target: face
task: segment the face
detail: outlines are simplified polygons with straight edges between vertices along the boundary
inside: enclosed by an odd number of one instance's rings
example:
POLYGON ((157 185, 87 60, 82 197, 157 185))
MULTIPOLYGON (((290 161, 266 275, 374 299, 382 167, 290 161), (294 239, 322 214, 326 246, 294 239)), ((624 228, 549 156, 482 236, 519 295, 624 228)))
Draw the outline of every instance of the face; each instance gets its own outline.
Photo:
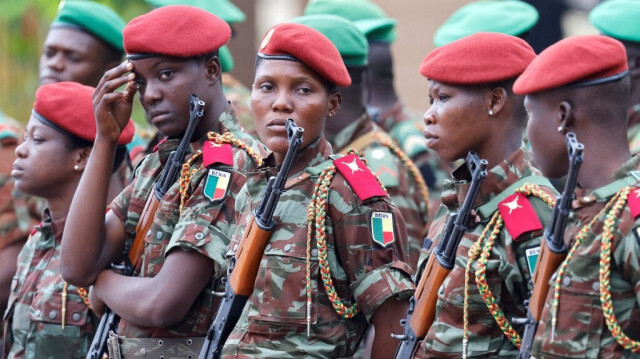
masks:
POLYGON ((483 90, 475 87, 449 85, 431 80, 429 90, 429 101, 431 106, 424 115, 425 127, 424 135, 427 140, 426 145, 435 151, 442 160, 451 162, 461 158, 466 158, 468 151, 473 150, 481 156, 484 152, 483 144, 491 131, 490 124, 487 120, 490 102, 488 89, 483 90))
POLYGON ((286 154, 288 144, 285 123, 288 118, 293 118, 297 126, 304 128, 303 142, 301 148, 306 147, 323 134, 325 121, 329 113, 334 113, 339 109, 340 96, 336 94, 328 94, 321 78, 312 70, 305 65, 299 62, 283 60, 263 60, 258 66, 252 88, 251 101, 251 106, 257 132, 262 142, 272 151, 277 154, 286 154))
POLYGON ((130 61, 134 66, 135 84, 138 88, 141 103, 147 115, 147 120, 155 126, 162 135, 170 137, 182 134, 186 129, 189 119, 189 98, 192 93, 198 95, 200 99, 208 103, 206 95, 212 91, 208 88, 207 71, 204 62, 188 59, 181 59, 159 56, 130 61))
POLYGON ((69 150, 68 145, 69 138, 64 134, 46 125, 32 116, 27 124, 23 142, 15 149, 16 157, 11 174, 15 181, 15 187, 22 192, 48 199, 54 194, 62 192, 61 188, 69 184, 70 176, 77 176, 79 172, 74 171, 74 167, 82 149, 69 150))
POLYGON ((106 46, 94 37, 84 32, 67 28, 52 28, 49 32, 45 41, 39 67, 40 75, 40 85, 51 83, 66 81, 78 82, 85 85, 96 87, 103 74, 115 63, 108 60, 109 52, 106 46))
POLYGON ((542 172, 545 177, 554 178, 558 178, 567 174, 568 166, 568 156, 565 141, 565 135, 557 131, 560 122, 555 120, 560 118, 559 108, 559 104, 556 106, 547 99, 538 94, 534 94, 525 96, 524 105, 528 114, 527 133, 535 166, 542 172))

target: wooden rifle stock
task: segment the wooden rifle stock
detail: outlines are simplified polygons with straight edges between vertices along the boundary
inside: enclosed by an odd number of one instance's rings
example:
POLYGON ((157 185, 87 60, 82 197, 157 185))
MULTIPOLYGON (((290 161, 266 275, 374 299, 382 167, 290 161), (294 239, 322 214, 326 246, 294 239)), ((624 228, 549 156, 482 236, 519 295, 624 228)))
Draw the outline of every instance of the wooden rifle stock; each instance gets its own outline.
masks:
POLYGON ((570 132, 566 136, 566 142, 569 159, 569 169, 566 183, 562 194, 557 197, 556 204, 553 211, 550 227, 545 230, 545 238, 540 248, 540 253, 533 276, 534 289, 528 302, 527 316, 524 320, 525 326, 521 347, 517 359, 529 359, 536 331, 539 323, 550 286, 549 281, 567 255, 568 249, 564 241, 564 234, 567 219, 569 215, 576 185, 578 172, 583 159, 584 146, 578 142, 574 133, 570 132))
POLYGON ((414 295, 416 299, 417 305, 409 322, 415 333, 419 337, 423 338, 427 333, 435 318, 436 305, 438 294, 438 290, 451 270, 442 266, 436 259, 435 255, 431 255, 428 260, 425 270, 414 295))
POLYGON ((265 230, 259 227, 253 216, 242 238, 238 249, 236 253, 236 262, 229 279, 229 283, 234 290, 236 295, 250 296, 253 291, 259 265, 266 246, 271 238, 272 230, 265 230))

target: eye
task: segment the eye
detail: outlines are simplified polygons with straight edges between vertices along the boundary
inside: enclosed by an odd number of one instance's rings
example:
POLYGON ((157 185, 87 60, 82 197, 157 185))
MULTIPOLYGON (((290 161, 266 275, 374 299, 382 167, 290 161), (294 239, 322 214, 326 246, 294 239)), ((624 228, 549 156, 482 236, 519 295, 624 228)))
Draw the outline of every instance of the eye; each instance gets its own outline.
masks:
POLYGON ((82 61, 82 57, 79 54, 75 53, 70 53, 68 57, 68 58, 70 61, 75 63, 80 62, 82 61))
POLYGON ((313 91, 311 88, 305 86, 303 87, 299 87, 296 91, 304 95, 310 94, 314 92, 313 91))
POLYGON ((33 142, 37 144, 41 144, 41 143, 45 142, 45 139, 38 136, 33 136, 32 139, 33 142))
POLYGON ((434 101, 434 99, 430 94, 429 97, 429 104, 432 105, 433 105, 434 101))
POLYGON ((159 75, 159 78, 162 80, 167 80, 173 77, 174 71, 172 70, 162 70, 159 75))
POLYGON ((44 56, 47 58, 51 58, 55 56, 56 52, 55 50, 50 48, 46 48, 44 52, 44 56))
POLYGON ((447 95, 443 94, 439 94, 438 97, 439 101, 444 102, 448 99, 451 98, 447 95))
POLYGON ((271 91, 275 88, 269 83, 264 83, 259 85, 259 89, 265 91, 271 91))

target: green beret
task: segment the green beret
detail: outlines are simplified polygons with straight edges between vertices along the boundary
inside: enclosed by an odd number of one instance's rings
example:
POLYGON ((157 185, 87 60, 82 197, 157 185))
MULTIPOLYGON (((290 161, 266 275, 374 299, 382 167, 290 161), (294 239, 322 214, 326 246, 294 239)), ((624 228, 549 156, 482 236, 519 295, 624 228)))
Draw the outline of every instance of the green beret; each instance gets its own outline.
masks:
POLYGON ((396 35, 394 29, 397 20, 388 17, 382 9, 373 3, 367 0, 311 0, 308 4, 304 11, 304 15, 330 14, 343 17, 353 22, 365 35, 368 40, 391 42, 395 41, 396 35))
POLYGON ((342 17, 328 14, 319 14, 317 15, 309 15, 297 17, 289 21, 308 26, 318 31, 327 37, 337 48, 346 66, 366 66, 368 62, 368 41, 362 32, 351 22, 342 17))
POLYGON ((244 13, 241 10, 228 0, 146 0, 146 2, 156 7, 160 7, 170 5, 188 5, 195 6, 214 14, 230 24, 233 23, 240 23, 245 21, 246 17, 244 13))
POLYGON ((501 33, 514 36, 519 36, 529 30, 537 23, 539 15, 536 9, 531 5, 519 0, 490 0, 486 1, 477 1, 464 6, 459 9, 445 21, 445 22, 436 32, 433 40, 436 47, 442 46, 464 37, 480 32, 492 32, 501 33))
POLYGON ((227 46, 225 45, 219 48, 219 58, 221 65, 221 71, 225 73, 227 73, 234 69, 234 60, 227 46))
POLYGON ((634 0, 608 0, 598 5, 589 13, 589 21, 605 35, 621 40, 636 42, 640 42, 640 1, 634 0))
POLYGON ((112 9, 104 5, 90 1, 82 0, 63 0, 60 4, 58 12, 52 23, 52 27, 69 25, 79 27, 118 50, 124 53, 122 31, 125 25, 124 20, 112 9))

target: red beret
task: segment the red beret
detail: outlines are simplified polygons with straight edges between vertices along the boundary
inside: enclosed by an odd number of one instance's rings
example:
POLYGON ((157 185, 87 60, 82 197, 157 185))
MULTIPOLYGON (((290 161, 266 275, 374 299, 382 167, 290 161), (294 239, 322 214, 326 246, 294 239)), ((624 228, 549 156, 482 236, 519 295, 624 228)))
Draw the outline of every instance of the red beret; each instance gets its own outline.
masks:
MULTIPOLYGON (((36 92, 36 98, 33 107, 34 115, 40 120, 50 125, 82 139, 92 142, 94 142, 96 134, 96 123, 93 110, 93 104, 92 95, 94 91, 93 87, 86 86, 73 82, 59 82, 41 86, 36 92)), ((135 130, 132 119, 130 120, 119 138, 118 144, 123 145, 128 143, 132 140, 135 130)))
POLYGON ((345 65, 337 48, 328 38, 318 31, 305 25, 294 23, 283 23, 273 26, 265 35, 260 45, 258 56, 267 59, 283 59, 298 60, 305 64, 331 83, 341 87, 348 87, 351 83, 351 79, 345 65))
POLYGON ((543 51, 528 67, 516 81, 513 89, 515 93, 523 95, 556 88, 567 85, 582 86, 590 86, 620 79, 628 73, 628 67, 626 53, 624 45, 611 37, 598 35, 582 35, 564 39, 552 45, 543 51))
POLYGON ((491 83, 514 78, 521 74, 535 57, 535 52, 525 41, 517 37, 500 33, 480 32, 450 43, 434 50, 425 57, 420 67, 420 73, 427 78, 448 84, 467 85, 491 83))
POLYGON ((186 58, 211 53, 227 43, 231 35, 231 29, 227 23, 211 13, 196 7, 184 5, 172 5, 161 7, 150 12, 137 17, 130 21, 123 30, 124 46, 127 55, 145 55, 152 54, 186 58))

